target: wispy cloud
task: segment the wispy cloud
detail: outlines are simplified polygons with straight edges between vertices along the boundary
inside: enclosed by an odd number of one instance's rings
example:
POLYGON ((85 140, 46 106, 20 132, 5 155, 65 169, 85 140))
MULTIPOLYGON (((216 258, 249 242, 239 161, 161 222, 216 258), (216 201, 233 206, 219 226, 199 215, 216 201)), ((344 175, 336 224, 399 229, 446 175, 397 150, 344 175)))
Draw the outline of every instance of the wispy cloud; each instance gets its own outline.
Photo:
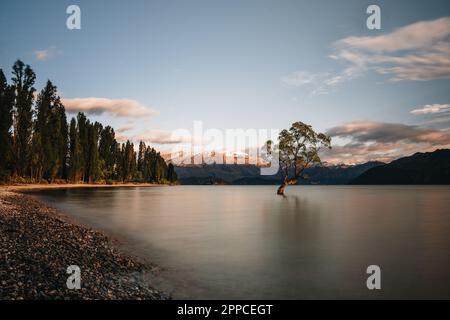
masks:
POLYGON ((281 77, 281 81, 290 86, 299 87, 308 87, 312 89, 312 94, 320 94, 327 93, 347 81, 358 78, 372 70, 380 74, 385 74, 389 76, 391 81, 422 81, 446 78, 450 78, 450 16, 430 21, 422 21, 402 27, 384 35, 376 36, 365 36, 361 37, 353 36, 340 39, 332 44, 333 53, 328 56, 333 60, 345 62, 347 66, 340 72, 318 72, 296 71, 286 76, 281 77))
POLYGON ((395 81, 409 80, 414 81, 423 81, 444 78, 450 78, 450 16, 430 21, 422 21, 403 27, 384 35, 369 37, 348 37, 335 42, 334 47, 336 51, 330 58, 345 61, 358 68, 372 69, 381 74, 386 74, 391 76, 390 80, 395 81))
POLYGON ((322 82, 327 78, 331 76, 331 74, 329 73, 316 73, 316 74, 304 71, 298 71, 290 74, 281 78, 282 81, 287 84, 291 86, 295 86, 298 87, 306 85, 312 85, 316 86, 322 82))
POLYGON ((450 148, 450 129, 441 129, 423 128, 418 126, 395 123, 390 123, 367 121, 354 121, 329 129, 326 133, 335 138, 341 138, 350 140, 347 144, 334 146, 332 150, 328 150, 324 152, 324 159, 329 162, 334 163, 360 163, 375 160, 383 161, 387 162, 406 155, 417 152, 432 151, 439 148, 450 148))
POLYGON ((327 72, 317 73, 313 73, 305 71, 297 71, 282 77, 280 80, 289 86, 298 87, 308 87, 312 90, 311 94, 322 94, 327 93, 327 86, 333 86, 333 75, 327 72))
POLYGON ((137 118, 141 117, 146 118, 157 115, 157 111, 135 100, 127 99, 113 99, 89 97, 91 98, 83 98, 63 99, 62 101, 67 111, 71 113, 84 112, 88 114, 97 115, 106 114, 117 117, 122 117, 137 118))
POLYGON ((316 73, 304 71, 297 71, 285 76, 281 77, 281 81, 286 84, 293 87, 307 87, 311 89, 311 95, 322 94, 326 94, 340 85, 344 82, 355 78, 361 75, 361 69, 353 66, 345 69, 339 74, 334 74, 330 72, 322 72, 316 73))
POLYGON ((446 40, 450 34, 450 17, 444 17, 430 21, 421 21, 400 28, 388 34, 378 36, 354 37, 348 37, 338 41, 339 44, 355 49, 360 49, 372 52, 395 52, 403 50, 424 49, 428 48, 443 40, 446 40))
POLYGON ((442 143, 450 143, 450 130, 442 130, 423 128, 414 125, 410 125, 395 123, 390 123, 367 121, 353 121, 343 125, 332 128, 327 131, 327 134, 333 136, 350 138, 354 141, 359 142, 396 142, 400 141, 419 142, 442 143))
POLYGON ((158 144, 165 145, 176 145, 180 146, 185 144, 188 145, 201 145, 205 143, 208 143, 209 139, 201 136, 196 136, 191 134, 185 130, 181 129, 179 130, 170 131, 162 130, 147 130, 140 133, 130 138, 131 140, 136 141, 141 141, 158 144))
POLYGON ((168 149, 176 152, 194 147, 206 146, 213 140, 209 137, 192 135, 188 130, 182 129, 177 129, 172 131, 152 129, 154 130, 145 130, 135 134, 128 134, 124 131, 116 133, 116 139, 120 142, 124 142, 128 140, 133 142, 136 144, 142 141, 149 144, 156 144, 161 145, 158 147, 167 151, 168 149))
POLYGON ((175 135, 171 131, 157 130, 147 130, 133 137, 132 136, 132 140, 137 141, 142 141, 150 143, 163 144, 178 144, 190 141, 187 137, 175 135))
POLYGON ((121 133, 123 133, 134 129, 135 127, 135 123, 133 122, 129 122, 119 127, 116 131, 116 132, 121 133))
POLYGON ((411 113, 414 114, 418 115, 429 114, 443 113, 448 112, 450 111, 450 104, 434 104, 430 105, 426 105, 420 108, 412 110, 411 113))
POLYGON ((55 57, 62 54, 62 50, 59 50, 54 46, 49 47, 49 48, 41 50, 35 50, 33 53, 34 56, 37 61, 45 61, 55 57))

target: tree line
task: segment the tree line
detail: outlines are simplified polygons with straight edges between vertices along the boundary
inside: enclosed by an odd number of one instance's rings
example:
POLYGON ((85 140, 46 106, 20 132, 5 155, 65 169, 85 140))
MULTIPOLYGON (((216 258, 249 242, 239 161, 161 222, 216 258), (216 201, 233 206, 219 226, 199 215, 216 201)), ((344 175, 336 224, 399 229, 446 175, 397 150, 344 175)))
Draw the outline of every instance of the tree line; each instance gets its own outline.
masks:
POLYGON ((0 68, 0 181, 33 182, 53 182, 60 181, 93 183, 134 182, 153 182, 157 183, 174 182, 178 179, 173 165, 164 161, 159 152, 141 141, 137 153, 132 142, 119 143, 115 138, 114 128, 91 121, 81 112, 68 123, 65 109, 57 92, 57 88, 49 79, 44 87, 37 95, 34 87, 36 76, 31 67, 18 60, 13 64, 11 83, 9 85, 3 70, 0 68))

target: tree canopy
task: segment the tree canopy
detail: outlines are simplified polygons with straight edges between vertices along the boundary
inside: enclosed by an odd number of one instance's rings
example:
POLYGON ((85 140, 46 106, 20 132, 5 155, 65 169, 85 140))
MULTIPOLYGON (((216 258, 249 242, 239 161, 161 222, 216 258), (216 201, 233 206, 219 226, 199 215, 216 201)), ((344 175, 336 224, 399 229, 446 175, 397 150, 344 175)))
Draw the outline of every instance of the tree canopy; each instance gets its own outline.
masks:
POLYGON ((331 148, 331 138, 323 133, 316 133, 312 127, 302 122, 294 122, 289 130, 285 129, 280 132, 278 138, 278 143, 276 144, 272 141, 267 141, 266 146, 268 153, 276 153, 278 156, 279 169, 283 178, 282 183, 276 192, 280 195, 284 195, 285 188, 289 185, 297 184, 299 178, 306 178, 303 174, 306 169, 314 165, 321 164, 321 159, 318 152, 322 148, 331 148))
POLYGON ((34 85, 36 76, 31 67, 18 60, 13 66, 11 82, 10 86, 2 69, 0 73, 0 181, 37 182, 45 181, 54 182, 59 180, 84 183, 101 182, 107 183, 132 181, 136 182, 175 182, 177 178, 173 165, 168 165, 157 151, 141 141, 137 153, 132 142, 119 143, 116 139, 114 129, 97 122, 92 122, 81 112, 68 123, 65 109, 58 94, 57 87, 49 80, 36 97, 34 85))

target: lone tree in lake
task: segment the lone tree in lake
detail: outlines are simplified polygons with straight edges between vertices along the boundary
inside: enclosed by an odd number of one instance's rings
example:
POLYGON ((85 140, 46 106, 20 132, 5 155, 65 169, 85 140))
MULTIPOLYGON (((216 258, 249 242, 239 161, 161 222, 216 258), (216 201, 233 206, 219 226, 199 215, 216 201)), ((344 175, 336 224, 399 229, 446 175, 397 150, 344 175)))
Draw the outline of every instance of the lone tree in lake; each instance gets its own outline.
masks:
POLYGON ((320 148, 327 148, 331 149, 331 138, 323 133, 316 133, 311 126, 301 122, 294 122, 289 130, 284 129, 280 133, 278 139, 278 145, 274 145, 273 141, 268 141, 266 144, 268 155, 274 152, 278 152, 279 169, 283 179, 281 184, 277 191, 277 195, 284 195, 285 188, 289 185, 293 185, 297 184, 299 178, 306 178, 302 175, 306 169, 314 165, 321 164, 319 153, 320 148))

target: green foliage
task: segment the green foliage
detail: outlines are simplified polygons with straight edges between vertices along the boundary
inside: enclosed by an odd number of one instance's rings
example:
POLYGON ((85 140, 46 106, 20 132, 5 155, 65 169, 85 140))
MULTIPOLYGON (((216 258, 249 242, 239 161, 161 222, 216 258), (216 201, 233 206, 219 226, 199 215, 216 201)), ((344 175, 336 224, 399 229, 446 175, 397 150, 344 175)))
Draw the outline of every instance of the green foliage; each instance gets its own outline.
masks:
POLYGON ((11 129, 13 121, 14 89, 6 83, 7 81, 2 69, 0 69, 0 181, 9 181, 9 177, 13 168, 13 144, 11 129))
POLYGON ((57 95, 57 88, 48 80, 45 88, 41 91, 37 98, 35 109, 36 117, 33 123, 33 132, 31 144, 30 165, 30 176, 36 180, 45 179, 52 181, 58 178, 67 179, 68 131, 65 109, 57 95))
POLYGON ((321 148, 331 148, 331 138, 323 133, 316 133, 311 126, 301 122, 294 122, 288 131, 285 129, 280 132, 277 146, 271 140, 266 143, 267 153, 278 152, 280 170, 283 177, 283 183, 277 193, 283 194, 285 187, 290 184, 296 184, 299 177, 306 178, 303 174, 304 170, 314 165, 322 163, 319 153, 321 148))
POLYGON ((35 82, 35 74, 29 65, 25 65, 22 61, 17 60, 13 66, 13 77, 12 79, 14 91, 15 124, 14 133, 14 143, 15 165, 14 169, 16 175, 24 175, 28 174, 30 155, 30 144, 32 132, 32 118, 33 112, 32 108, 34 99, 35 88, 33 86, 35 82))
POLYGON ((177 175, 175 171, 175 169, 172 163, 169 163, 168 168, 167 175, 167 179, 172 183, 178 180, 177 175))
POLYGON ((68 180, 72 182, 77 182, 81 181, 84 172, 83 168, 82 149, 80 143, 80 138, 76 120, 72 118, 70 123, 69 138, 69 157, 68 180))
POLYGON ((99 156, 102 162, 101 167, 103 172, 103 176, 108 180, 112 180, 116 178, 117 174, 115 168, 116 163, 117 159, 117 150, 118 144, 115 138, 115 133, 113 128, 109 126, 104 127, 100 133, 99 150, 99 156))
POLYGON ((72 119, 68 126, 65 109, 57 92, 57 88, 49 80, 38 95, 34 104, 34 90, 35 74, 29 66, 18 60, 13 67, 12 85, 8 85, 5 75, 0 68, 0 181, 24 183, 40 183, 44 182, 63 183, 67 181, 92 183, 94 182, 112 184, 116 181, 157 182, 176 181, 177 177, 173 165, 167 165, 162 157, 152 148, 146 146, 144 142, 139 142, 139 152, 134 151, 134 144, 129 141, 120 145, 116 140, 114 129, 109 126, 104 127, 99 122, 91 123, 82 112, 72 119))

